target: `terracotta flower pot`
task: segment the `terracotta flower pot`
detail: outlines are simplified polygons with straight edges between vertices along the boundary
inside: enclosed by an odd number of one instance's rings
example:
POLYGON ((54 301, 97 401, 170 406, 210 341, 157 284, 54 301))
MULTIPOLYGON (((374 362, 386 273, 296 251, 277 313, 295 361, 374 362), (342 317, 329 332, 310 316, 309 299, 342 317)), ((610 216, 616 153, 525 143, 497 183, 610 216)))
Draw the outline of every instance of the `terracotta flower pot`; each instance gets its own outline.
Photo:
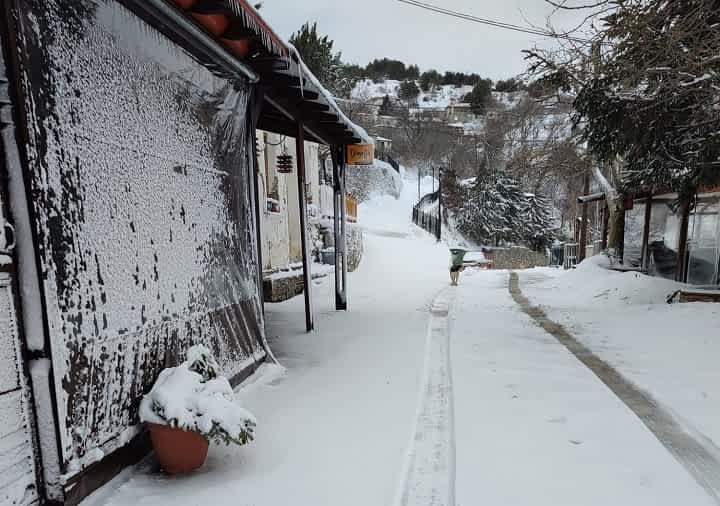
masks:
POLYGON ((186 10, 193 6, 196 2, 198 0, 175 0, 175 3, 179 5, 182 9, 186 10))
POLYGON ((154 423, 147 423, 154 450, 162 468, 167 474, 177 474, 188 473, 202 466, 207 456, 209 443, 204 437, 197 433, 154 423))
POLYGON ((219 36, 228 28, 230 21, 225 15, 216 13, 210 14, 192 13, 193 17, 210 32, 214 35, 219 36))
POLYGON ((249 54, 251 41, 249 38, 241 39, 231 39, 223 38, 222 40, 225 45, 237 56, 241 58, 245 58, 249 54))

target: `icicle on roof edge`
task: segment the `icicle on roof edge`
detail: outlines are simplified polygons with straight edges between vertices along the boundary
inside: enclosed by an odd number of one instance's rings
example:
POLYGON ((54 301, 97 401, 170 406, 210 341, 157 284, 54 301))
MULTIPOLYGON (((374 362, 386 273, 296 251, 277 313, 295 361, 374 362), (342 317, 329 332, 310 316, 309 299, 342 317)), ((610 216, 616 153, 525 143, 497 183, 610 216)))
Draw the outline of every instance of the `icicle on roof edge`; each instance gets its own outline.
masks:
POLYGON ((245 25, 256 33, 260 37, 263 44, 268 51, 277 55, 287 57, 288 53, 288 49, 286 43, 272 29, 253 6, 245 0, 227 0, 230 6, 236 15, 240 17, 245 25))
POLYGON ((281 57, 290 58, 291 53, 296 61, 302 76, 308 79, 317 89, 329 105, 338 116, 353 132, 364 143, 373 144, 372 140, 365 130, 350 120, 340 108, 332 95, 309 69, 294 46, 285 41, 275 33, 254 7, 245 0, 228 0, 231 7, 236 14, 241 17, 245 25, 257 33, 268 50, 281 57))

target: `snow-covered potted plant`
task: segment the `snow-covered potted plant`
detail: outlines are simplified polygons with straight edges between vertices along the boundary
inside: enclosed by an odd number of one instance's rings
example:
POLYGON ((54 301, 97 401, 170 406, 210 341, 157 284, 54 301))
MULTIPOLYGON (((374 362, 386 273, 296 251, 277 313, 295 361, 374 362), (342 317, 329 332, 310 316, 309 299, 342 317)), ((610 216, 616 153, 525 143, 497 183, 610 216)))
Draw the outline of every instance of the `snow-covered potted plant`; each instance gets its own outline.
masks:
POLYGON ((227 379, 219 374, 219 366, 211 353, 206 347, 198 345, 188 349, 186 361, 176 367, 168 368, 161 372, 152 389, 140 402, 140 419, 148 426, 153 447, 163 470, 168 473, 173 474, 189 472, 202 466, 207 455, 209 440, 226 445, 231 443, 244 445, 253 440, 256 421, 252 414, 243 408, 234 398, 232 389, 227 379))

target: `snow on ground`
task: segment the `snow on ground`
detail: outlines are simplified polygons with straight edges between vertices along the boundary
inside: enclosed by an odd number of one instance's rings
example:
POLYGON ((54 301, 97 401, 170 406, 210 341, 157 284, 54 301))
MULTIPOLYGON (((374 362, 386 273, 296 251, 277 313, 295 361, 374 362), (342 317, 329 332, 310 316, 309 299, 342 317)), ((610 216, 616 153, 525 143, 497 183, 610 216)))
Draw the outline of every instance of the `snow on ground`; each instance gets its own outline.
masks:
POLYGON ((422 231, 410 226, 410 215, 418 185, 406 185, 400 200, 381 196, 380 203, 360 206, 360 225, 373 225, 365 234, 364 256, 358 271, 349 275, 348 313, 334 311, 333 279, 324 279, 313 286, 316 332, 305 334, 302 296, 281 304, 266 304, 267 329, 270 345, 285 371, 266 365, 265 375, 256 375, 236 394, 257 418, 256 441, 247 447, 212 447, 206 465, 196 474, 172 478, 161 475, 148 464, 127 472, 84 502, 84 506, 199 505, 338 506, 389 505, 395 496, 416 411, 417 388, 422 377, 428 310, 437 293, 447 285, 448 250, 422 231))
MULTIPOLYGON (((421 91, 417 100, 417 106, 422 109, 434 109, 445 108, 451 105, 463 102, 465 96, 472 91, 473 87, 466 85, 462 86, 448 85, 441 85, 428 92, 421 91)), ((377 83, 370 79, 365 79, 357 82, 351 93, 351 98, 358 100, 364 100, 388 96, 391 98, 397 98, 400 90, 401 81, 388 79, 377 83)))
MULTIPOLYGON (((359 224, 365 228, 365 253, 359 269, 348 277, 349 312, 335 312, 332 278, 313 282, 316 331, 304 333, 303 297, 265 306, 270 344, 282 366, 265 365, 235 393, 258 420, 255 442, 245 447, 212 447, 205 467, 190 476, 166 477, 157 470, 152 460, 128 470, 84 502, 83 506, 203 505, 306 506, 547 505, 712 505, 712 501, 619 399, 553 338, 531 322, 508 295, 506 271, 465 270, 458 289, 448 288, 448 248, 410 224, 410 213, 418 193, 409 173, 399 200, 384 196, 360 205, 359 224)), ((531 270, 522 280, 534 284, 534 296, 546 296, 566 311, 598 319, 602 311, 611 316, 641 318, 629 308, 659 300, 660 287, 648 298, 641 283, 630 279, 618 293, 628 300, 615 303, 613 286, 583 267, 568 275, 550 270, 531 270), (560 298, 573 275, 585 280, 588 288, 560 298), (596 312, 583 305, 595 301, 601 306, 596 312)), ((622 351, 652 379, 659 375, 649 358, 643 363, 640 345, 655 351, 662 370, 668 352, 683 364, 665 373, 667 381, 689 386, 684 374, 690 371, 690 357, 706 371, 705 364, 718 356, 714 343, 703 357, 681 351, 676 338, 642 339, 638 347, 625 345, 632 339, 625 330, 622 351)), ((665 315, 657 303, 649 310, 653 317, 665 315)), ((685 334, 682 339, 694 346, 698 340, 685 334)), ((693 415, 693 405, 675 405, 693 415)), ((421 192, 427 192, 428 180, 421 180, 421 192)), ((705 382, 718 376, 690 377, 705 382)), ((710 330, 697 328, 707 341, 710 330)))
POLYGON ((525 294, 535 303, 542 305, 552 319, 563 324, 580 340, 637 386, 648 391, 674 415, 676 419, 690 431, 698 431, 713 442, 716 447, 720 446, 720 371, 717 364, 720 354, 719 321, 720 305, 707 303, 667 304, 665 298, 681 286, 674 282, 633 272, 622 273, 603 269, 604 257, 597 256, 588 260, 572 271, 538 269, 521 273, 521 286, 525 294), (552 279, 544 279, 551 273, 552 279))
MULTIPOLYGON (((446 108, 452 105, 464 102, 465 97, 473 90, 473 85, 440 85, 427 92, 421 90, 417 100, 417 106, 421 109, 435 109, 446 108)), ((397 99, 400 91, 401 81, 389 79, 383 81, 375 82, 371 79, 364 79, 357 82, 351 93, 351 98, 357 100, 364 100, 382 98, 386 96, 397 99)), ((510 93, 493 91, 492 96, 494 101, 498 104, 510 109, 515 108, 528 93, 523 91, 510 93)), ((418 87, 421 84, 417 80, 418 87)))
POLYGON ((418 235, 423 237, 427 236, 411 223, 412 208, 418 201, 418 187, 421 197, 432 192, 433 188, 437 189, 438 181, 429 176, 422 176, 419 187, 416 170, 408 171, 405 167, 401 167, 402 189, 399 199, 387 194, 378 196, 368 201, 360 203, 358 210, 359 225, 369 232, 378 231, 385 233, 418 235))
POLYGON ((461 278, 452 330, 452 351, 457 459, 456 504, 462 506, 478 504, 551 506, 562 505, 708 505, 713 503, 709 496, 671 456, 631 411, 557 341, 520 312, 508 293, 506 271, 467 271, 461 278))

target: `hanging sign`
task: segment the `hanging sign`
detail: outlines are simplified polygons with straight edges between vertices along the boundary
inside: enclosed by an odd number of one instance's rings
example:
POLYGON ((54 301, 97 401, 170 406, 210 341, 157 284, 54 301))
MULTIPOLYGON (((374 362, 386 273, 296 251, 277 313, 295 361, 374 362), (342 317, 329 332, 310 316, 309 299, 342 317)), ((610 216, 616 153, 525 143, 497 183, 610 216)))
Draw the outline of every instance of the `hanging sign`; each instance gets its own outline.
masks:
POLYGON ((372 165, 374 160, 374 144, 352 144, 347 146, 346 161, 347 165, 372 165))

